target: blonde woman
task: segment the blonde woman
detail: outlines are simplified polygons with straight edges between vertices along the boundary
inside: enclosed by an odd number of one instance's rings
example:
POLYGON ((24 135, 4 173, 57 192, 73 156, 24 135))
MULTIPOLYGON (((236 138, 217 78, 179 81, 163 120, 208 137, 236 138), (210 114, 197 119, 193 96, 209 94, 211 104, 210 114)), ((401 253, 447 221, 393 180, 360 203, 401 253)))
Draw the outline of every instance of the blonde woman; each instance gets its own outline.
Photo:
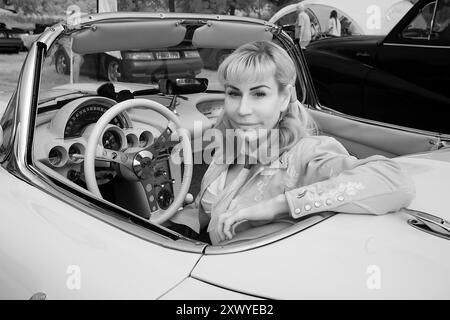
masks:
POLYGON ((236 132, 237 139, 241 141, 241 148, 217 150, 203 179, 201 189, 196 201, 199 211, 199 230, 206 227, 212 244, 218 245, 247 229, 281 220, 295 223, 296 219, 321 211, 329 211, 378 215, 397 210, 409 204, 414 195, 414 187, 410 179, 395 162, 381 156, 373 156, 366 159, 358 159, 349 155, 345 148, 334 138, 315 135, 315 126, 302 104, 297 100, 295 92, 296 69, 292 60, 281 47, 271 42, 254 42, 243 45, 226 58, 217 71, 225 92, 224 111, 217 127, 226 139, 230 132, 236 132), (252 152, 252 144, 260 151, 263 147, 271 152, 252 152))

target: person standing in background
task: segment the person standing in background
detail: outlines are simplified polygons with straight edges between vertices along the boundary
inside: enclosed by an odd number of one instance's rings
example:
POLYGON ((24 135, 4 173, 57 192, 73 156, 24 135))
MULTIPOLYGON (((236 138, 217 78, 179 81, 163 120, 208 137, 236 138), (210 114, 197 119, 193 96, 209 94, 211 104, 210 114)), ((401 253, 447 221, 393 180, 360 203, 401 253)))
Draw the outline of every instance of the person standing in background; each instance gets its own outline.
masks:
POLYGON ((341 35, 341 25, 339 20, 337 17, 337 12, 336 10, 332 10, 330 14, 329 23, 328 27, 327 34, 334 37, 340 37, 341 35))
POLYGON ((300 3, 297 9, 297 18, 295 28, 295 42, 299 43, 300 48, 305 49, 308 44, 310 43, 311 39, 311 26, 310 19, 308 15, 305 11, 304 4, 300 3))
MULTIPOLYGON (((82 63, 84 62, 84 58, 80 54, 73 52, 72 47, 73 39, 71 35, 70 38, 62 38, 60 42, 69 56, 70 70, 70 83, 75 83, 79 82, 80 71, 82 63)), ((71 28, 77 28, 80 23, 81 12, 80 8, 76 5, 69 5, 66 11, 66 17, 67 25, 71 28)))

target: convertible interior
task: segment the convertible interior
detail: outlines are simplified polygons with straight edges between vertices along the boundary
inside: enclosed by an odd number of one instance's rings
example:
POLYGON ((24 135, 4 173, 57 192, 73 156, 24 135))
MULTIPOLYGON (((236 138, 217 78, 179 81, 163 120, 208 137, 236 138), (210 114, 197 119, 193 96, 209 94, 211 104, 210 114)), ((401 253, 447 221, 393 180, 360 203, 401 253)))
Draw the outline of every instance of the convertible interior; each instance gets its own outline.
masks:
MULTIPOLYGON (((437 149, 441 141, 439 136, 432 133, 391 126, 334 112, 329 106, 319 106, 312 95, 313 91, 302 56, 285 35, 259 24, 243 24, 214 21, 209 25, 199 21, 174 24, 171 19, 157 21, 131 18, 127 23, 97 22, 86 28, 61 34, 47 51, 42 65, 35 133, 33 143, 33 159, 35 167, 46 176, 55 181, 78 197, 98 200, 107 206, 118 207, 136 220, 154 223, 185 238, 202 241, 202 236, 189 231, 176 217, 183 214, 183 208, 192 203, 199 191, 201 180, 208 165, 207 158, 211 141, 204 137, 204 132, 214 126, 223 109, 224 93, 217 80, 217 67, 227 54, 244 43, 256 40, 270 40, 284 46, 296 63, 298 78, 296 86, 299 101, 305 105, 318 125, 321 134, 332 136, 339 140, 353 156, 361 158, 376 154, 394 157, 437 149), (67 50, 71 66, 76 60, 75 56, 82 56, 81 72, 75 76, 76 68, 70 68, 68 74, 58 72, 55 66, 55 54, 64 42, 72 44, 67 50), (104 63, 113 58, 120 62, 116 70, 120 80, 113 83, 108 80, 104 63), (138 69, 137 65, 148 63, 145 70, 138 69), (192 60, 201 61, 200 67, 192 60), (130 39, 127 35, 131 33, 136 35, 130 39), (189 50, 184 44, 189 41, 189 50)), ((233 243, 284 236, 326 219, 332 213, 324 213, 294 224, 282 223, 263 226, 240 236, 233 243)))

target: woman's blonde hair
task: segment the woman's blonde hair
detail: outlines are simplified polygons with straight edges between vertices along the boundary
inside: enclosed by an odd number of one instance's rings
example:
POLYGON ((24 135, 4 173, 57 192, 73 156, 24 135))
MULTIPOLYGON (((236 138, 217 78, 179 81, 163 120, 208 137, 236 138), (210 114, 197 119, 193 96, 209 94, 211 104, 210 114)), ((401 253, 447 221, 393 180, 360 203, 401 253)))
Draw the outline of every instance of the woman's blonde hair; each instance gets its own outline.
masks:
MULTIPOLYGON (((290 90, 291 96, 290 102, 286 110, 280 114, 280 118, 275 128, 279 128, 279 144, 280 154, 294 146, 302 137, 316 134, 317 127, 305 108, 297 99, 295 90, 296 70, 294 63, 286 51, 278 45, 269 41, 257 41, 245 44, 238 48, 226 58, 218 68, 218 76, 219 82, 223 85, 229 81, 237 83, 252 81, 258 81, 273 75, 278 85, 279 92, 286 90, 290 90)), ((222 117, 217 121, 216 128, 221 130, 233 128, 223 112, 222 117)))

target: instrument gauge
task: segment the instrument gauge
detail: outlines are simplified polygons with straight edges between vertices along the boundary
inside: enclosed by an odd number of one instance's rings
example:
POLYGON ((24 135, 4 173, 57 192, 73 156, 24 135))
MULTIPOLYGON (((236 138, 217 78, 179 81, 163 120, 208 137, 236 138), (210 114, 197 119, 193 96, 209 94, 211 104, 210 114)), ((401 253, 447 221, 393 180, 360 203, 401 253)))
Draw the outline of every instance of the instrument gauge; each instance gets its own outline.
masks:
POLYGON ((102 143, 104 148, 116 151, 119 151, 122 147, 122 140, 121 135, 117 131, 110 129, 104 132, 102 139, 102 143))

